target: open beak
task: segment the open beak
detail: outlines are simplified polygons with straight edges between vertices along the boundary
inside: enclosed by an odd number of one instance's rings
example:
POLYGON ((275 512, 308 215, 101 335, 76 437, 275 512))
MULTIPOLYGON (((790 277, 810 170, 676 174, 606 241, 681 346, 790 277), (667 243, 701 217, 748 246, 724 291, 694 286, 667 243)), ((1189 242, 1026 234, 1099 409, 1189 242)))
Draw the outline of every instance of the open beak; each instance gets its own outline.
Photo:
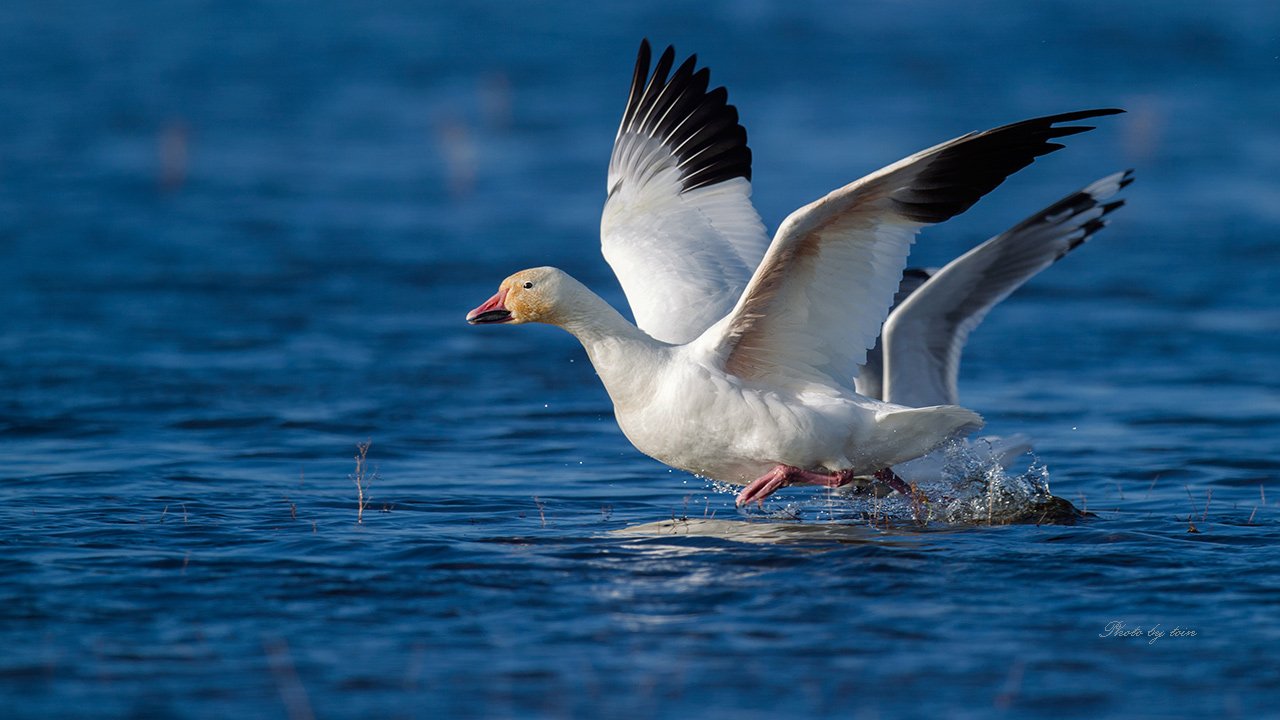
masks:
POLYGON ((494 324, 507 322, 511 321, 511 312, 504 306, 507 293, 507 289, 502 289, 494 296, 477 308, 471 311, 466 317, 467 322, 473 325, 484 324, 494 324))

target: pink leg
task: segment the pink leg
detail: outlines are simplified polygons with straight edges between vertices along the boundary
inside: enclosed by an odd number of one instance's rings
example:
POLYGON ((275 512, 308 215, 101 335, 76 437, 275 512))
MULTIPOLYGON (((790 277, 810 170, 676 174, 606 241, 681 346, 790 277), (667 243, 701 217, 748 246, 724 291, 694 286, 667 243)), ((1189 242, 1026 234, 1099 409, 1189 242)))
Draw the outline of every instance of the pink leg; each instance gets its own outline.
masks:
MULTIPOLYGON (((755 502, 763 507, 763 500, 782 487, 798 484, 814 485, 835 488, 848 484, 854 480, 854 474, 849 470, 828 474, 817 473, 779 463, 773 470, 749 484, 737 496, 735 505, 739 507, 755 502)), ((910 496, 912 492, 911 488, 888 467, 874 473, 875 478, 902 494, 910 496)))
POLYGON ((763 506, 763 500, 780 488, 795 484, 817 485, 834 488, 853 482, 854 476, 849 470, 830 474, 815 473, 792 466, 780 464, 768 473, 749 484, 736 497, 736 505, 740 507, 755 502, 763 506))
POLYGON ((913 495, 912 488, 903 480, 893 472, 891 468, 885 468, 876 472, 873 476, 879 481, 884 483, 894 490, 904 495, 909 496, 913 495))
POLYGON ((749 484, 737 495, 735 503, 738 508, 753 502, 759 503, 762 507, 764 499, 779 489, 791 484, 789 476, 796 468, 780 464, 768 473, 749 484))

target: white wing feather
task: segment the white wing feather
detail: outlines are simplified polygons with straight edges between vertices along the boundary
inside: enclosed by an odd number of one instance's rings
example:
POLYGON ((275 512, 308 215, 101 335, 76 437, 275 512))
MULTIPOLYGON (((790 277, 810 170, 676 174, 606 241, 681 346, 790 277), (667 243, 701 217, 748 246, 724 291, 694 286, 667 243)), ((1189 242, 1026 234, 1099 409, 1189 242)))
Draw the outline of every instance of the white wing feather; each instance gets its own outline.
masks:
POLYGON ((768 235, 750 200, 750 153, 734 107, 726 104, 723 87, 707 92, 708 70, 693 71, 697 56, 691 57, 668 78, 675 52, 669 46, 650 76, 648 41, 641 46, 628 104, 614 144, 607 181, 608 195, 601 221, 602 252, 619 279, 638 326, 657 340, 680 345, 698 337, 708 327, 725 316, 737 301, 768 246, 768 235))
POLYGON ((890 306, 918 228, 940 222, 964 211, 1009 176, 1042 155, 1063 147, 1049 140, 1091 129, 1087 127, 1052 127, 1057 123, 1118 112, 1111 109, 1038 118, 958 138, 908 157, 792 213, 782 224, 763 260, 731 314, 705 334, 703 342, 731 374, 798 390, 819 387, 853 389, 858 366, 874 343, 890 306))
POLYGON ((1131 171, 1107 176, 1035 214, 1009 230, 986 241, 940 269, 891 311, 883 331, 884 381, 883 400, 914 407, 959 403, 957 382, 961 353, 971 331, 981 323, 989 311, 1032 277, 1059 260, 1107 224, 1106 216, 1123 204, 1123 200, 1103 204, 1131 182, 1131 171))

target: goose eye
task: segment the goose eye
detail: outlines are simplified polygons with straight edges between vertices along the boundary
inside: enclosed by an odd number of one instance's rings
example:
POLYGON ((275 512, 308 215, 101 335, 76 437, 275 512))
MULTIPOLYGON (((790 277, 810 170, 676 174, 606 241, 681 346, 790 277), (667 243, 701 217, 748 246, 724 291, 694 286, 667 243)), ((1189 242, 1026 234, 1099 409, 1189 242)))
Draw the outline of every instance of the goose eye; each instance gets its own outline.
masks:
POLYGON ((534 284, 530 281, 526 281, 523 285, 524 290, 525 289, 530 289, 532 288, 534 284))

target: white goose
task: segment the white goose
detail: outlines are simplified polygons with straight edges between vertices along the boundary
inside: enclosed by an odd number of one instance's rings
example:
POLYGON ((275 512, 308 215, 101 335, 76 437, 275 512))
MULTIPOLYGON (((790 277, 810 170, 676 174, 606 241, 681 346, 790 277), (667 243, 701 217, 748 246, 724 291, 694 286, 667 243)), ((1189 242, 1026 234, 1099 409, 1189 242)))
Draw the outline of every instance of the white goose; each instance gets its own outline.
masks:
MULTIPOLYGON (((880 337, 861 365, 854 385, 858 394, 911 407, 959 403, 958 377, 961 354, 971 331, 980 324, 990 310, 1022 285, 1084 243, 1109 223, 1109 215, 1124 204, 1124 200, 1108 201, 1132 182, 1132 170, 1106 176, 1045 208, 938 269, 909 268, 904 273, 880 337)), ((1031 449, 1029 439, 1022 435, 983 438, 984 445, 1001 465, 1007 468, 1014 458, 1031 449)), ((894 473, 909 481, 936 477, 943 460, 935 454, 894 467, 894 473)))
POLYGON ((910 408, 857 395, 854 378, 886 317, 917 230, 959 214, 1035 158, 1063 147, 1051 140, 1092 128, 1054 125, 1121 111, 1093 110, 1034 119, 955 139, 901 160, 790 214, 770 243, 750 200, 750 156, 744 131, 723 87, 708 91, 709 70, 695 70, 695 55, 670 74, 675 49, 668 47, 649 76, 650 48, 642 42, 630 94, 610 161, 602 229, 602 251, 619 278, 638 325, 633 325, 602 299, 562 271, 548 267, 525 270, 504 279, 496 295, 466 316, 472 324, 541 322, 559 326, 579 338, 612 399, 618 424, 637 449, 673 467, 723 482, 744 485, 737 504, 761 501, 778 488, 795 483, 839 487, 859 476, 881 473, 894 465, 928 453, 952 437, 972 432, 983 424, 977 413, 954 405, 910 408))

